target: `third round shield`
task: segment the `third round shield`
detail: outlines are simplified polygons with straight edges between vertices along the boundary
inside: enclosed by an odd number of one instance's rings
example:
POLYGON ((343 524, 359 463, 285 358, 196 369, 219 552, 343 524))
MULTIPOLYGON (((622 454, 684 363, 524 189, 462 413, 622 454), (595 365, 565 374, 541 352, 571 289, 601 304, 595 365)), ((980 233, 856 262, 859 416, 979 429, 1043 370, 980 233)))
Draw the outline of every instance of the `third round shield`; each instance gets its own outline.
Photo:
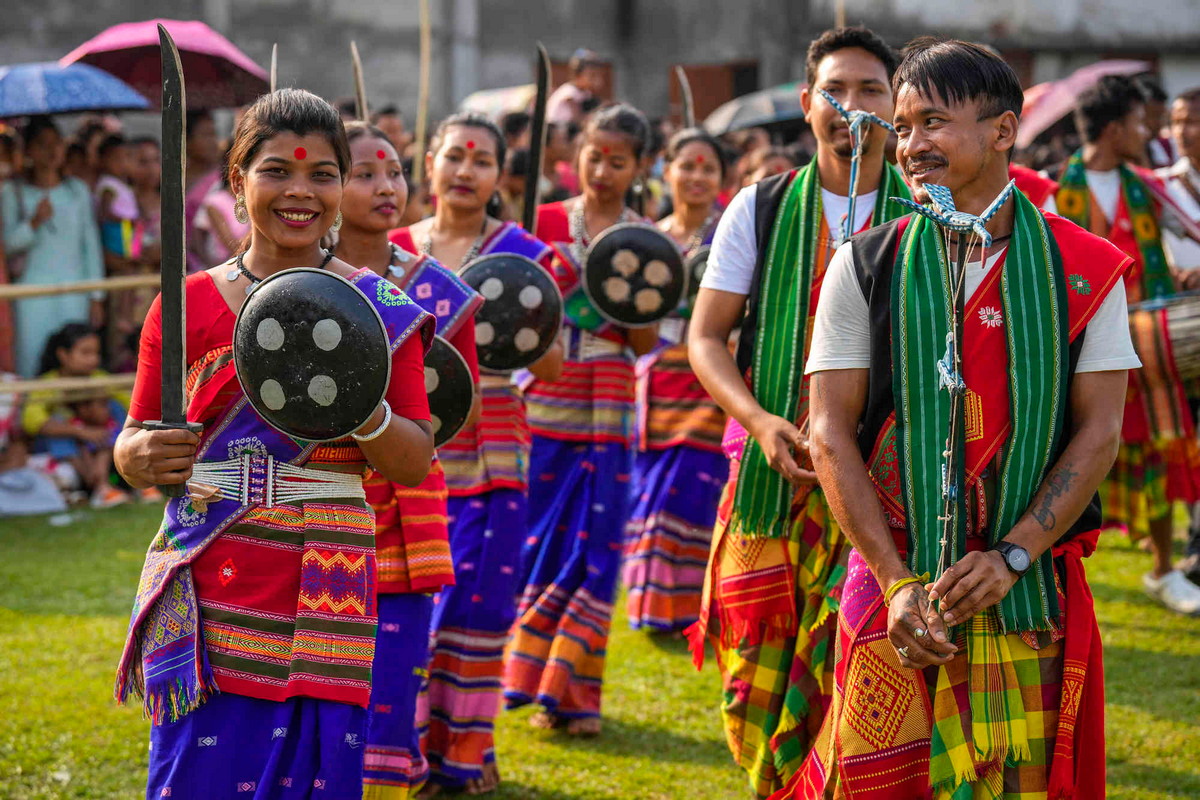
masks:
POLYGON ((469 366, 464 358, 450 343, 440 336, 435 336, 431 347, 424 359, 424 379, 434 436, 435 447, 440 447, 450 441, 465 426, 474 401, 475 387, 469 366))
POLYGON ((255 286, 239 311, 234 327, 233 352, 238 379, 252 406, 268 423, 289 436, 310 441, 328 441, 343 438, 364 425, 385 396, 391 373, 390 349, 384 325, 377 310, 353 284, 332 272, 311 268, 293 268, 276 273, 255 286))
POLYGON ((611 322, 626 327, 643 327, 653 324, 675 310, 684 298, 686 278, 682 257, 675 243, 655 227, 642 223, 622 223, 608 228, 593 241, 586 254, 582 282, 586 295, 599 314, 611 322))
POLYGON ((493 372, 508 372, 530 366, 545 354, 557 337, 563 319, 563 298, 551 275, 540 265, 528 258, 513 254, 493 254, 474 260, 460 272, 459 277, 483 296, 484 302, 475 315, 475 334, 480 367, 493 372))

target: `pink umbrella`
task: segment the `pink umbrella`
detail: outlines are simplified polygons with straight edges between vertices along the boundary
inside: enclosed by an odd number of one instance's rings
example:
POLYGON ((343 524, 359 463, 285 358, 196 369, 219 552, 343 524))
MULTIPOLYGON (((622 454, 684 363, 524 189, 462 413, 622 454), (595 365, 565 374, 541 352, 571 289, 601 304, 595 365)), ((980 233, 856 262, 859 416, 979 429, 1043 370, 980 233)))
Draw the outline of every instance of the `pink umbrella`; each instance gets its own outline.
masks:
POLYGON ((157 19, 148 21, 120 24, 107 29, 59 60, 62 65, 82 61, 104 70, 131 85, 158 107, 161 101, 161 67, 157 24, 162 23, 174 39, 180 52, 186 84, 187 102, 189 110, 240 106, 252 101, 270 89, 267 73, 225 38, 202 22, 157 19))
POLYGON ((1036 137, 1074 109, 1079 95, 1094 86, 1102 77, 1115 74, 1132 75, 1146 72, 1151 69, 1151 64, 1145 61, 1127 60, 1104 60, 1079 69, 1066 78, 1033 86, 1024 92, 1024 103, 1017 141, 1018 148, 1028 147, 1036 137))

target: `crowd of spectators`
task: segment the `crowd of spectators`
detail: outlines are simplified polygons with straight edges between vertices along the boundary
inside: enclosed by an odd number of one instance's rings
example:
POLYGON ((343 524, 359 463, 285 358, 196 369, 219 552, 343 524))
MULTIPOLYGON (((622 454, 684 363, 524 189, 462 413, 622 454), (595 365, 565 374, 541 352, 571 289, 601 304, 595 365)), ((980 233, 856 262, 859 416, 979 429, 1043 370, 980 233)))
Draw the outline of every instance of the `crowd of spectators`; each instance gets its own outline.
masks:
MULTIPOLYGON (((61 286, 63 291, 11 301, 0 299, 0 372, 6 379, 52 379, 133 372, 141 324, 157 290, 153 287, 119 291, 70 291, 70 284, 109 277, 158 274, 160 256, 160 149, 156 139, 126 136, 117 117, 85 117, 69 135, 52 117, 31 118, 20 127, 0 127, 0 283, 61 286)), ((126 393, 91 390, 0 395, 0 516, 26 507, 31 490, 14 477, 32 472, 52 482, 70 500, 104 506, 138 499, 111 471, 111 437, 124 421, 126 393)), ((237 221, 224 163, 228 135, 209 112, 199 111, 188 116, 185 179, 186 251, 189 270, 202 269, 235 256, 249 230, 237 221)), ((581 191, 574 166, 580 131, 586 115, 602 104, 599 62, 591 51, 581 51, 571 60, 571 80, 551 96, 543 169, 538 177, 539 203, 563 200, 581 191)), ((741 187, 809 162, 816 142, 805 127, 785 139, 778 128, 749 128, 721 136, 730 166, 720 200, 726 204, 741 187)), ((520 221, 530 163, 531 116, 516 110, 498 120, 507 140, 506 171, 496 200, 499 216, 520 221)), ((666 118, 651 121, 656 135, 630 202, 647 217, 658 220, 672 209, 662 178, 664 145, 678 127, 666 118)), ((1017 154, 1017 161, 1053 178, 1080 142, 1069 118, 1049 129, 1033 146, 1017 154)), ((1162 167, 1174 162, 1174 149, 1166 132, 1166 94, 1147 81, 1147 123, 1154 135, 1147 152, 1147 166, 1162 167)), ((390 135, 411 170, 417 144, 397 106, 381 107, 371 121, 390 135)), ((403 222, 405 226, 433 213, 427 185, 411 185, 403 222)), ((355 101, 345 98, 335 103, 347 121, 356 117, 355 101)))

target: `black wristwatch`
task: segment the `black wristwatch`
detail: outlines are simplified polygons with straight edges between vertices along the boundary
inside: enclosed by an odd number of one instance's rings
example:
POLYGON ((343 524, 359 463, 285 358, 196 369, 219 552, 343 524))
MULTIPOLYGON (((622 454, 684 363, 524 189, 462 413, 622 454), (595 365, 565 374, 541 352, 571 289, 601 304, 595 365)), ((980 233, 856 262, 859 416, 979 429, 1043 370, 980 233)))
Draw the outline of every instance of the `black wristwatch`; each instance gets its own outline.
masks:
POLYGON ((1031 557, 1026 549, 1018 545, 1005 541, 1001 541, 989 548, 1001 554, 1009 570, 1021 578, 1028 571, 1032 564, 1031 557))

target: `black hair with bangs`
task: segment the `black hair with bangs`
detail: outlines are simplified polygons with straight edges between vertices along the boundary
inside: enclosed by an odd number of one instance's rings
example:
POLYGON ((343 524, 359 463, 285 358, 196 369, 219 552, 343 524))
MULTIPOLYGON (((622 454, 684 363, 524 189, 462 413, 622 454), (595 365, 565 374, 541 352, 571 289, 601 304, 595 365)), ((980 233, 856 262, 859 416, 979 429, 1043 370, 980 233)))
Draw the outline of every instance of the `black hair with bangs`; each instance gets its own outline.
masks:
POLYGON ((900 59, 896 53, 882 38, 866 27, 856 26, 838 28, 827 30, 811 42, 806 55, 806 79, 811 87, 815 83, 819 67, 824 58, 840 50, 850 48, 860 48, 875 56, 885 67, 889 80, 894 76, 900 59))
POLYGON ((892 80, 893 95, 897 95, 906 83, 925 96, 939 96, 948 103, 955 104, 979 101, 979 119, 983 120, 1011 111, 1019 118, 1022 110, 1024 95, 1018 78, 1013 70, 1002 58, 980 45, 960 40, 948 40, 922 36, 905 46, 900 64, 892 80))
POLYGON ((1145 95, 1136 80, 1124 75, 1106 75, 1097 84, 1080 95, 1074 113, 1075 126, 1085 142, 1095 142, 1101 137, 1110 123, 1119 122, 1133 112, 1136 107, 1145 105, 1145 95))

